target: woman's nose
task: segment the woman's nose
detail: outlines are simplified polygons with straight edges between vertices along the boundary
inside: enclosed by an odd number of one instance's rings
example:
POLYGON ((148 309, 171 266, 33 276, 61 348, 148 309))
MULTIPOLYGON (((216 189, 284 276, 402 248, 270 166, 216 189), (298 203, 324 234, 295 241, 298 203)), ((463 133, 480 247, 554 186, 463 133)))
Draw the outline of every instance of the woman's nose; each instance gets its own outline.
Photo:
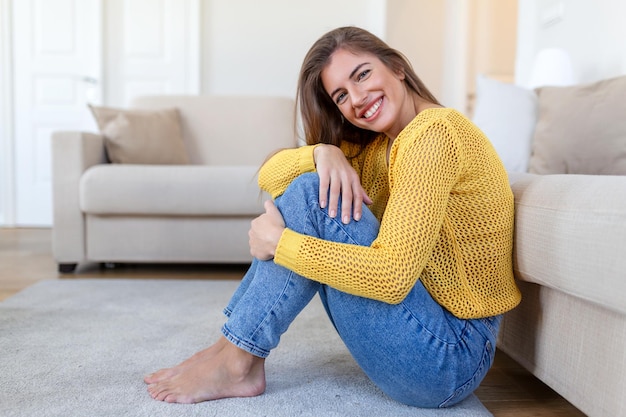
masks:
POLYGON ((358 108, 364 105, 366 101, 367 96, 366 92, 362 89, 358 88, 353 88, 353 91, 350 92, 350 96, 352 100, 352 104, 353 108, 358 108))

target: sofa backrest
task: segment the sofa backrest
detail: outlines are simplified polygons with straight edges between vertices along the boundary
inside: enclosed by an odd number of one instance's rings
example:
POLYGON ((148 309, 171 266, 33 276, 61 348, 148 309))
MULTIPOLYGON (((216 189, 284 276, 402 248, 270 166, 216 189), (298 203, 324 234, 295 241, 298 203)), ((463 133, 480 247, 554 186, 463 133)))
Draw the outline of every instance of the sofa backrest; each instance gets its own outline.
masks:
POLYGON ((174 107, 179 109, 183 137, 191 164, 220 165, 261 165, 270 154, 279 149, 295 147, 297 143, 294 126, 294 118, 295 100, 286 97, 254 96, 171 95, 138 97, 131 103, 131 107, 145 109, 168 108, 174 107))

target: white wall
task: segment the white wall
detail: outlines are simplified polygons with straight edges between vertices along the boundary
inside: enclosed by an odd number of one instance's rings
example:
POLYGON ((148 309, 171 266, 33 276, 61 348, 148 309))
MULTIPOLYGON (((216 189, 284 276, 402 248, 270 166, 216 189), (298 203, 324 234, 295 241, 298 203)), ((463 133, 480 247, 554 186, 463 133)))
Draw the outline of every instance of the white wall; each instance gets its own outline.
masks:
POLYGON ((204 94, 242 95, 246 94, 295 96, 298 73, 304 56, 315 41, 326 32, 340 26, 353 25, 364 27, 384 39, 386 0, 262 0, 204 0, 202 22, 202 66, 201 89, 204 94))
POLYGON ((444 89, 443 74, 442 69, 445 65, 444 58, 446 54, 444 24, 446 20, 447 2, 427 0, 389 0, 387 6, 387 20, 386 29, 387 41, 391 47, 395 48, 404 54, 411 63, 416 73, 440 102, 449 102, 441 95, 444 89))
POLYGON ((0 137, 0 226, 13 223, 12 203, 13 185, 12 162, 13 144, 10 139, 12 136, 11 88, 12 84, 11 79, 10 57, 11 53, 10 48, 10 13, 9 0, 0 0, 0 93, 0 137))
POLYGON ((534 57, 541 49, 555 47, 565 49, 571 57, 577 82, 584 83, 596 81, 600 79, 626 74, 626 1, 620 0, 519 0, 518 47, 516 63, 516 84, 526 85, 529 80, 534 57), (550 23, 550 17, 555 17, 550 23))
POLYGON ((511 82, 514 77, 514 69, 517 21, 517 0, 388 0, 387 5, 387 35, 389 44, 403 52, 410 60, 418 75, 440 102, 446 106, 455 108, 469 115, 473 105, 476 75, 480 73, 505 82, 511 82))

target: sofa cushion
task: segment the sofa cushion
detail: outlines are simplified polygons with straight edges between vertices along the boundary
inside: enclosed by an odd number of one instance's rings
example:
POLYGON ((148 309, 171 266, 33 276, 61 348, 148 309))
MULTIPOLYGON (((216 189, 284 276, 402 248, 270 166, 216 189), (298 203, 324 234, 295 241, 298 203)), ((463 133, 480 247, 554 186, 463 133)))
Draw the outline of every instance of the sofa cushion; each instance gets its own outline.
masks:
POLYGON ((179 111, 184 141, 192 164, 213 165, 261 165, 267 157, 279 149, 296 147, 297 143, 294 126, 295 102, 293 98, 287 97, 262 96, 170 95, 138 97, 132 100, 131 106, 145 110, 176 107, 179 111))
POLYGON ((515 172, 526 172, 530 156, 532 139, 537 117, 537 97, 535 92, 515 85, 494 80, 482 75, 477 76, 476 105, 472 121, 482 130, 492 143, 507 170, 515 172))
POLYGON ((545 87, 538 90, 539 106, 539 115, 533 141, 533 150, 528 171, 540 174, 599 174, 626 175, 626 107, 626 75, 589 84, 565 87, 545 87))
POLYGON ((198 166, 194 165, 178 166, 156 166, 103 164, 88 169, 81 178, 79 188, 80 209, 87 214, 106 215, 128 215, 149 216, 153 215, 176 216, 238 216, 257 215, 263 213, 262 195, 257 185, 256 173, 259 169, 255 166, 198 166))
POLYGON ((514 271, 518 279, 547 286, 626 315, 626 281, 623 276, 626 269, 626 258, 623 251, 626 246, 626 194, 618 190, 626 190, 626 176, 556 175, 538 175, 523 173, 509 176, 515 199, 514 271))
POLYGON ((143 164, 188 164, 188 159, 182 137, 178 109, 172 108, 149 111, 145 110, 127 110, 108 107, 98 107, 89 105, 101 132, 105 139, 105 147, 110 161, 114 163, 143 164))

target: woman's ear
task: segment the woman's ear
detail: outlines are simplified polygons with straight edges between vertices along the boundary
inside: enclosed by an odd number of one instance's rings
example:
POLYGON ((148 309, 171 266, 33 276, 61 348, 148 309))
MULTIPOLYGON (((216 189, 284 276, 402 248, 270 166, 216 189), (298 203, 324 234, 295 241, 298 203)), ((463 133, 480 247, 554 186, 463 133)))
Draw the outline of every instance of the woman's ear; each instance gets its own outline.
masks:
POLYGON ((400 68, 395 71, 395 73, 396 77, 401 81, 403 81, 404 80, 406 76, 403 68, 400 68))

